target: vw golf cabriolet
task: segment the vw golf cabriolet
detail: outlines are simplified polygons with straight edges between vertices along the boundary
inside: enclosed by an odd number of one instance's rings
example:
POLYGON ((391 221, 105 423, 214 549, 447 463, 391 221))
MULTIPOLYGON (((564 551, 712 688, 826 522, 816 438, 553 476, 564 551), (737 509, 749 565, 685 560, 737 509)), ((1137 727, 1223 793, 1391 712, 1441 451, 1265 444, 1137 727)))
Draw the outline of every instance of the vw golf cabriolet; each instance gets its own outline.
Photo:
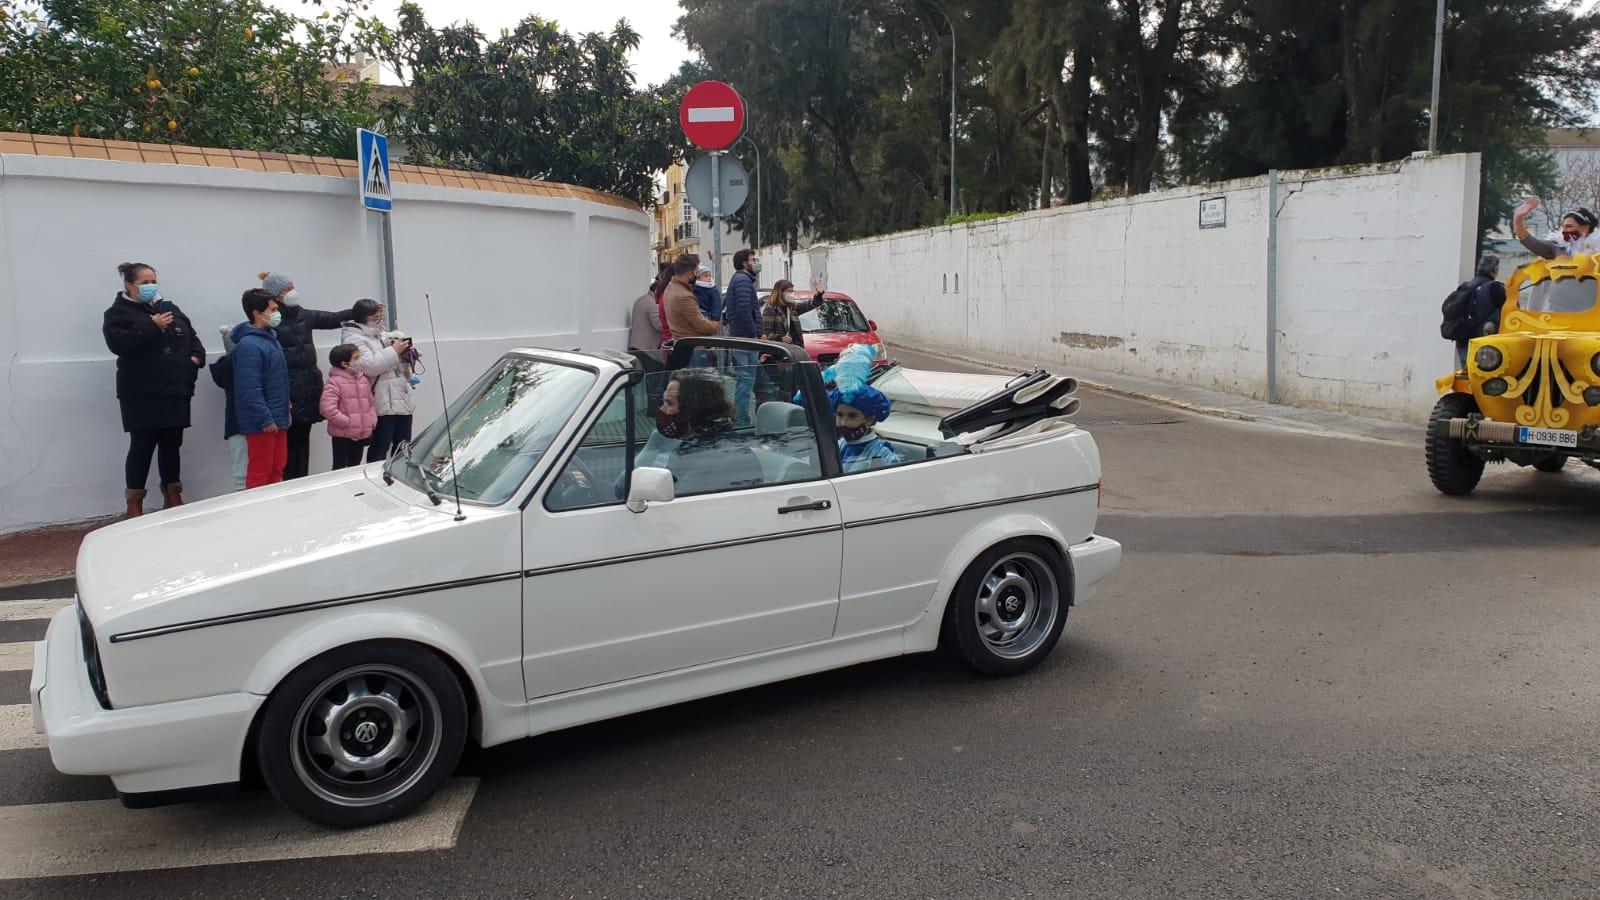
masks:
POLYGON ((468 740, 484 746, 741 688, 941 646, 983 673, 1008 676, 1033 668, 1053 650, 1068 613, 1120 564, 1121 546, 1095 534, 1101 466, 1094 439, 1065 418, 1076 408, 1072 381, 1039 373, 1013 380, 877 370, 871 384, 888 403, 869 467, 846 471, 824 374, 802 351, 786 345, 717 338, 678 343, 670 355, 519 350, 503 356, 412 443, 387 461, 202 501, 93 531, 79 551, 77 602, 56 615, 36 649, 31 687, 34 719, 62 773, 109 775, 128 806, 149 806, 259 776, 284 804, 317 823, 354 827, 402 816, 426 800, 453 770, 468 740), (915 385, 948 387, 942 400, 915 385))

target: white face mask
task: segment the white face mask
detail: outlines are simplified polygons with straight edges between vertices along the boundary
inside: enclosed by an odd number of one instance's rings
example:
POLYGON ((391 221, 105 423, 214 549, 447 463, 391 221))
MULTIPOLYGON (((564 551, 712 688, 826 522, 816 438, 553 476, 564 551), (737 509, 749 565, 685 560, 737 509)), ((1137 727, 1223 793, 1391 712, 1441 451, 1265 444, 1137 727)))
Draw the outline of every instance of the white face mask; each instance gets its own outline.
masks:
POLYGON ((709 288, 714 286, 714 282, 708 280, 703 281, 698 281, 697 284, 699 286, 709 288))
POLYGON ((284 302, 290 305, 298 305, 300 296, 297 289, 291 289, 282 298, 284 302))

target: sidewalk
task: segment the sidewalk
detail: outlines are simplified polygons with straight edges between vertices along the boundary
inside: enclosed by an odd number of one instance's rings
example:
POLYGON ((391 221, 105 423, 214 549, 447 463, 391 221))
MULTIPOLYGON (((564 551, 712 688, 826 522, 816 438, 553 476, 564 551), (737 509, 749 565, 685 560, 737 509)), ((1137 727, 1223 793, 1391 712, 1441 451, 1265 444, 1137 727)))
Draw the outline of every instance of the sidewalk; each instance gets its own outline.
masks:
POLYGON ((72 581, 79 544, 88 532, 115 521, 110 517, 0 535, 0 601, 18 599, 39 599, 68 596, 74 592, 72 581))
MULTIPOLYGON (((1133 376, 1082 369, 1071 369, 1055 364, 1043 366, 1058 374, 1070 374, 1087 388, 1162 404, 1205 415, 1231 419, 1309 433, 1353 437, 1396 443, 1420 444, 1424 435, 1422 426, 1384 420, 1272 404, 1240 396, 1133 376)), ((1030 371, 1039 366, 1028 360, 933 343, 891 341, 890 346, 970 364, 1017 372, 1030 371)))

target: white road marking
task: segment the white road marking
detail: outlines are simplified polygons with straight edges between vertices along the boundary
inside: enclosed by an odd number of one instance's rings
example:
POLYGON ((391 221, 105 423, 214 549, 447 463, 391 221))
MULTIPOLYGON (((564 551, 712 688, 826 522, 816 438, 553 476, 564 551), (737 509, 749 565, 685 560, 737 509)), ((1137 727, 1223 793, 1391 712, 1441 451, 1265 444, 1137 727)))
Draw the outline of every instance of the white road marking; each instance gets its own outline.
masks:
POLYGON ((36 748, 48 746, 44 735, 34 732, 31 704, 18 704, 14 705, 0 705, 0 751, 36 748))
POLYGON ((0 672, 13 671, 31 671, 33 664, 33 642, 13 642, 11 643, 0 643, 0 672))
POLYGON ((0 621, 10 621, 52 618, 58 610, 74 602, 70 599, 27 600, 17 601, 0 601, 0 621))
POLYGON ((234 801, 186 804, 147 810, 128 810, 115 800, 72 802, 0 807, 0 879, 38 878, 366 854, 419 852, 454 848, 477 787, 477 779, 456 779, 445 783, 430 801, 407 818, 364 829, 335 831, 304 821, 275 802, 267 791, 252 791, 234 801))
POLYGON ((725 106, 723 107, 698 107, 690 108, 687 112, 687 120, 691 123, 727 122, 733 122, 735 118, 735 111, 733 106, 725 106))

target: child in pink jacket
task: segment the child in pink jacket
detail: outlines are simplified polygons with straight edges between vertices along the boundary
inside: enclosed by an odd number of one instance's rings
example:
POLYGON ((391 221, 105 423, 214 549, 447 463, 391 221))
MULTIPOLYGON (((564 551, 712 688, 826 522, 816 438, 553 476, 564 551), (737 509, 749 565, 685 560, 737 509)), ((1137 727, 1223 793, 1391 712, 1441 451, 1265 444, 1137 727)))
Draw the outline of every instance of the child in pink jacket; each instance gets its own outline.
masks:
POLYGON ((352 344, 342 344, 332 349, 329 358, 331 368, 320 399, 319 410, 328 423, 328 428, 332 441, 332 468, 337 469, 360 464, 366 447, 378 422, 371 382, 360 372, 359 365, 361 350, 352 344))

